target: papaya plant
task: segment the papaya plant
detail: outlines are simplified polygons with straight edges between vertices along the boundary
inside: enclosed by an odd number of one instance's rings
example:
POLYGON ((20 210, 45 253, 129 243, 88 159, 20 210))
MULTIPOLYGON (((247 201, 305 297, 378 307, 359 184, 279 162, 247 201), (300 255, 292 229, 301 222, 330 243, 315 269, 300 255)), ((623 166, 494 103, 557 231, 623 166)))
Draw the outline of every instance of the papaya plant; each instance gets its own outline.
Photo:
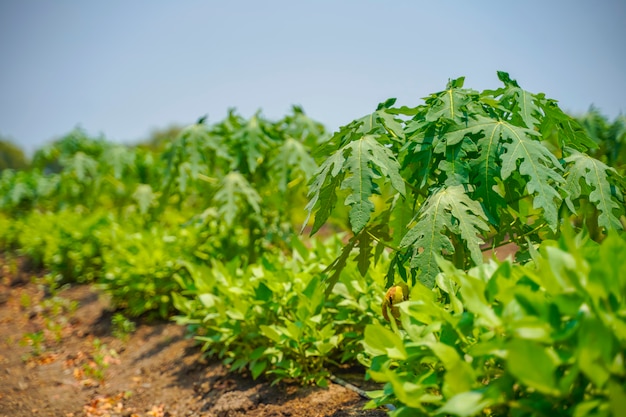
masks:
POLYGON ((223 260, 227 261, 245 253, 247 262, 254 262, 268 245, 283 246, 293 233, 296 222, 292 217, 293 208, 306 200, 306 184, 317 168, 317 163, 311 155, 311 149, 319 140, 324 131, 323 127, 306 116, 302 110, 296 107, 291 114, 276 122, 269 121, 258 113, 246 120, 231 110, 223 121, 210 126, 203 117, 197 123, 182 130, 178 138, 171 143, 161 159, 165 169, 160 194, 160 211, 169 205, 188 208, 210 228, 209 235, 213 237, 213 241, 219 240, 223 260))
POLYGON ((497 72, 503 87, 480 92, 464 87, 464 77, 449 81, 445 90, 432 94, 416 107, 394 107, 395 100, 391 99, 379 105, 375 112, 341 127, 321 150, 328 155, 309 184, 308 216, 315 214, 311 234, 316 233, 336 209, 340 198, 349 209, 349 225, 353 234, 343 253, 329 268, 328 290, 332 288, 354 249, 362 274, 385 248, 390 248, 394 254, 388 276, 387 287, 393 284, 396 272, 405 280, 418 281, 433 288, 439 268, 436 260, 439 255, 451 260, 458 269, 482 264, 484 249, 514 242, 521 248, 519 257, 526 255, 529 245, 558 235, 560 222, 578 214, 597 226, 599 239, 608 231, 623 228, 624 202, 624 181, 617 171, 587 154, 588 150, 596 146, 577 121, 563 112, 554 100, 524 90, 506 72, 497 72))
POLYGON ((592 106, 587 113, 576 118, 589 136, 598 144, 598 148, 592 152, 594 156, 623 173, 623 171, 626 167, 626 115, 619 114, 612 122, 596 108, 592 106))

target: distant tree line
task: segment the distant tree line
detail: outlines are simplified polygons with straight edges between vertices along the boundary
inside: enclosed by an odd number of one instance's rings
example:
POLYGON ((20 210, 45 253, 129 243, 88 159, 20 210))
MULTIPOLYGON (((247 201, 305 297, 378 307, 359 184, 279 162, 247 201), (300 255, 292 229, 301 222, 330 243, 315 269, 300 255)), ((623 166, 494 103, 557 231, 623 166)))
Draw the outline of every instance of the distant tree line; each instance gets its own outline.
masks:
POLYGON ((592 106, 586 114, 577 118, 590 137, 598 144, 598 148, 593 152, 595 157, 601 160, 611 166, 623 169, 626 164, 626 116, 622 114, 618 115, 612 122, 606 116, 602 115, 598 109, 592 106))
POLYGON ((21 170, 27 168, 29 164, 27 159, 22 149, 11 141, 0 136, 0 171, 7 169, 21 170))

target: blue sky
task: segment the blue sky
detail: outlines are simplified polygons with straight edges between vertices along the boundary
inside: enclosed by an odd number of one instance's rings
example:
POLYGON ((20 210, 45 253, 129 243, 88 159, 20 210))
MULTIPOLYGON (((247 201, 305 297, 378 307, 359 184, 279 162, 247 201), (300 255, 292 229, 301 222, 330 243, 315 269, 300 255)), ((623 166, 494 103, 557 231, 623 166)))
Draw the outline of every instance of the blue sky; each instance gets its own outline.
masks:
POLYGON ((29 152, 79 125, 92 135, 102 134, 117 142, 133 142, 147 137, 151 130, 174 124, 188 124, 207 113, 210 121, 219 121, 231 106, 246 117, 261 109, 266 118, 279 119, 295 104, 303 106, 307 114, 334 129, 374 110, 378 103, 395 96, 401 105, 418 105, 426 95, 443 89, 448 79, 466 75, 466 86, 479 90, 499 87, 496 70, 508 71, 527 91, 544 93, 559 101, 564 110, 582 114, 592 103, 611 118, 626 110, 626 2, 622 0, 572 1, 338 1, 182 1, 139 0, 131 1, 1 0, 0 5, 0 135, 9 137, 29 152))

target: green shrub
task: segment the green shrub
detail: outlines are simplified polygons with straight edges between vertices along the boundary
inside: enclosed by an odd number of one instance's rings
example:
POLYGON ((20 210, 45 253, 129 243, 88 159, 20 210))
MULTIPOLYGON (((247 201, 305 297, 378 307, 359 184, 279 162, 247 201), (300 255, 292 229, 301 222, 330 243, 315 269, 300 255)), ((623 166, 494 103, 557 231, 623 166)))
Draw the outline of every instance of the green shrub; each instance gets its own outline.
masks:
POLYGON ((192 279, 181 295, 173 294, 176 307, 182 314, 177 321, 190 327, 209 355, 220 357, 234 371, 248 369, 254 378, 265 372, 276 382, 285 379, 295 379, 324 385, 329 375, 329 368, 342 362, 353 361, 363 351, 360 343, 365 325, 372 322, 379 313, 374 313, 381 300, 384 268, 372 268, 370 276, 362 277, 355 268, 346 268, 343 277, 329 297, 325 297, 322 270, 324 264, 329 263, 340 249, 341 242, 337 240, 308 249, 294 239, 294 243, 301 251, 294 250, 293 256, 265 253, 257 265, 241 268, 236 260, 224 265, 216 261, 209 265, 187 265, 192 279))
POLYGON ((151 317, 168 318, 174 310, 171 295, 172 291, 180 291, 181 287, 174 276, 185 273, 183 266, 185 242, 184 234, 174 235, 164 228, 153 227, 148 230, 138 229, 134 233, 129 225, 118 226, 112 231, 115 243, 104 255, 104 272, 98 285, 111 296, 113 308, 124 309, 126 314, 131 317, 137 317, 145 314, 151 317))
POLYGON ((86 213, 79 209, 69 209, 56 212, 46 212, 32 211, 26 216, 11 222, 11 231, 7 234, 5 245, 17 247, 20 253, 28 257, 35 267, 48 269, 58 283, 70 283, 75 282, 82 283, 91 282, 97 279, 101 272, 103 251, 111 245, 106 232, 112 223, 105 212, 86 213))
POLYGON ((376 393, 374 404, 395 403, 398 407, 393 416, 423 415, 490 416, 619 416, 626 408, 626 371, 624 365, 626 349, 626 241, 613 233, 600 246, 584 239, 565 236, 559 242, 545 241, 527 266, 490 263, 466 272, 456 269, 447 261, 439 262, 443 272, 437 278, 437 285, 433 291, 419 284, 413 288, 411 300, 400 304, 402 328, 393 331, 376 324, 366 327, 364 346, 368 355, 369 374, 374 380, 386 383, 384 391, 376 393))

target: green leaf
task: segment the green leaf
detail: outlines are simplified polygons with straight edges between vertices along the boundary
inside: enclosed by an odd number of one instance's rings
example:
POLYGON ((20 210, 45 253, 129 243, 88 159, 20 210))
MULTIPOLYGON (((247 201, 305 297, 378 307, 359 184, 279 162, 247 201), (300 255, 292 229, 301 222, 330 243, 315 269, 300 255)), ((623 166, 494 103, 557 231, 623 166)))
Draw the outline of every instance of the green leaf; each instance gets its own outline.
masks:
POLYGON ((393 113, 389 108, 395 103, 395 99, 389 99, 384 103, 379 104, 377 110, 373 113, 356 120, 350 124, 348 129, 340 133, 342 137, 341 142, 342 146, 351 141, 359 137, 366 135, 373 135, 387 138, 391 141, 402 141, 405 137, 402 121, 395 118, 393 113))
POLYGON ((264 130, 265 121, 260 118, 258 114, 254 114, 245 125, 235 131, 232 137, 232 142, 231 149, 235 151, 235 155, 231 169, 237 169, 244 173, 254 173, 259 165, 264 159, 266 152, 271 146, 273 142, 272 137, 264 130))
POLYGON ((156 198, 151 186, 147 184, 139 184, 135 190, 132 197, 137 203, 139 207, 141 213, 144 214, 148 211, 149 207, 153 204, 156 198))
POLYGON ((610 381, 608 385, 609 395, 608 394, 610 407, 613 416, 618 416, 626 410, 626 390, 624 386, 614 381, 610 381))
POLYGON ((470 162, 471 167, 474 174, 474 183, 476 187, 475 196, 481 199, 486 210, 490 217, 497 217, 498 209, 506 204, 505 199, 493 189, 497 184, 496 178, 500 178, 501 172, 501 163, 500 156, 501 152, 500 135, 499 130, 495 129, 494 121, 485 117, 478 117, 471 121, 468 130, 474 133, 484 133, 481 138, 477 141, 477 146, 479 150, 477 158, 470 162))
POLYGON ((84 153, 79 151, 68 158, 64 158, 61 163, 64 165, 64 173, 66 172, 72 175, 81 183, 85 183, 89 181, 92 181, 96 178, 98 169, 98 161, 84 153))
POLYGON ((479 323, 490 328, 495 328, 501 326, 502 322, 486 298, 486 283, 480 279, 469 275, 461 271, 455 276, 459 280, 460 288, 460 292, 466 309, 476 315, 479 319, 479 323))
POLYGON ((315 161, 308 150, 303 144, 292 138, 287 138, 280 147, 277 154, 273 159, 271 163, 272 173, 273 178, 278 184, 278 189, 283 192, 287 191, 289 182, 296 178, 299 173, 307 182, 316 171, 318 167, 315 161))
POLYGON ((247 180, 239 172, 231 172, 222 179, 219 189, 215 195, 214 200, 214 204, 218 206, 218 213, 224 220, 229 227, 232 226, 237 215, 246 211, 245 206, 250 208, 259 215, 261 198, 247 180))
POLYGON ((354 233, 360 232, 368 222, 375 207, 369 198, 374 194, 379 194, 379 189, 375 181, 381 175, 388 178, 394 188, 401 194, 405 193, 404 181, 399 172, 400 167, 390 150, 376 141, 373 136, 365 136, 346 145, 342 150, 346 157, 344 164, 347 174, 341 185, 341 189, 349 189, 351 192, 345 200, 345 204, 351 207, 349 214, 350 222, 354 233))
POLYGON ((103 153, 102 158, 105 163, 112 168, 114 178, 121 180, 124 174, 135 162, 135 158, 136 154, 126 146, 119 145, 117 146, 107 147, 103 153))
POLYGON ((432 193, 418 212, 415 224, 410 228, 401 241, 400 246, 404 248, 412 248, 413 255, 411 261, 411 268, 418 268, 421 272, 419 279, 427 287, 432 288, 439 269, 437 263, 437 257, 445 253, 451 254, 455 252, 455 248, 446 233, 447 232, 459 235, 470 251, 472 260, 477 264, 482 263, 482 254, 479 246, 484 243, 479 235, 488 229, 487 218, 479 203, 471 199, 465 192, 463 186, 454 186, 452 187, 442 188, 432 193))
POLYGON ((513 123, 520 120, 526 128, 532 129, 540 123, 538 117, 541 116, 541 110, 534 95, 522 89, 515 80, 511 79, 507 72, 498 71, 498 78, 505 84, 504 88, 497 91, 502 94, 500 100, 500 104, 504 104, 506 108, 513 112, 513 123))
POLYGON ((533 208, 543 208, 545 218, 550 226, 554 229, 558 227, 557 212, 561 197, 557 189, 565 182, 559 171, 563 170, 561 165, 557 158, 538 140, 539 134, 534 130, 516 126, 508 122, 485 117, 479 115, 469 120, 467 126, 454 132, 456 136, 482 133, 482 137, 477 142, 479 153, 478 157, 472 162, 472 168, 475 175, 477 185, 476 196, 482 198, 491 216, 495 215, 498 206, 504 205, 503 198, 493 190, 497 178, 504 180, 510 177, 512 173, 517 171, 526 178, 526 182, 522 185, 533 197, 533 208))
POLYGON ((557 363, 554 355, 550 354, 547 349, 531 341, 520 339, 515 339, 508 343, 507 370, 510 372, 524 384, 539 391, 549 395, 559 395, 560 393, 556 385, 555 374, 557 363))
POLYGON ((359 250, 359 252, 355 259, 357 261, 357 265, 358 269, 362 276, 365 276, 369 267, 370 263, 370 259, 372 255, 372 246, 373 240, 367 228, 361 231, 358 235, 358 242, 357 246, 359 250))
POLYGON ((494 404, 494 400, 483 395, 482 393, 474 391, 469 391, 461 393, 455 395, 451 398, 441 407, 435 412, 438 414, 455 415, 461 417, 470 417, 475 415, 486 408, 494 404))
POLYGON ((407 354, 400 336, 379 324, 372 324, 365 327, 363 345, 366 352, 373 356, 386 355, 390 358, 403 360, 407 358, 407 354))
POLYGON ((454 347, 439 342, 433 343, 427 342, 423 344, 428 346, 437 357, 446 370, 444 379, 443 392, 445 396, 452 396, 470 390, 475 381, 475 374, 470 364, 464 361, 454 347))
POLYGON ((547 99, 541 94, 537 94, 539 104, 545 116, 544 116, 539 130, 544 138, 556 137, 556 141, 561 148, 568 146, 576 149, 582 151, 589 149, 597 148, 597 144, 589 138, 585 131, 578 121, 562 111, 555 100, 547 99))
POLYGON ((432 122, 442 119, 446 119, 459 124, 463 124, 467 115, 467 106, 475 100, 478 96, 476 91, 469 89, 463 89, 464 77, 449 81, 446 90, 433 94, 425 100, 430 107, 426 115, 426 120, 432 122))
MULTIPOLYGON (((596 417, 611 417, 606 413, 599 413, 599 408, 603 405, 603 401, 599 399, 595 398, 594 399, 583 401, 575 405, 572 416, 575 417, 587 417, 591 416, 596 417)), ((621 412, 612 416, 614 417, 621 416, 621 412)))
POLYGON ((163 185, 166 189, 161 199, 167 199, 170 185, 178 182, 178 191, 182 193, 186 192, 189 175, 192 180, 196 180, 200 174, 207 174, 215 167, 209 156, 214 155, 224 160, 230 160, 228 152, 220 137, 212 133, 205 124, 194 124, 183 129, 175 140, 171 143, 166 151, 162 154, 161 158, 165 164, 165 170, 163 178, 163 185))
MULTIPOLYGON (((423 403, 430 403, 439 401, 440 398, 432 394, 428 393, 423 384, 414 383, 403 378, 389 370, 385 370, 385 375, 393 389, 393 393, 402 404, 417 409, 424 410, 423 403)), ((403 416, 401 410, 408 410, 405 408, 399 408, 400 413, 394 413, 394 416, 401 417, 403 416)), ((406 414, 408 416, 415 414, 411 412, 406 414)), ((410 409, 407 411, 415 411, 410 409)))
POLYGON ((502 165, 501 176, 504 181, 510 176, 512 172, 517 171, 527 178, 526 188, 530 194, 534 195, 533 202, 533 208, 543 208, 545 219, 554 231, 558 226, 558 203, 562 200, 557 188, 565 181, 559 172, 562 168, 557 158, 540 141, 533 139, 539 135, 533 130, 518 127, 506 122, 497 121, 493 127, 501 138, 502 145, 506 152, 501 155, 502 165))
POLYGON ((613 339, 611 332, 596 318, 592 316, 586 316, 583 321, 580 329, 578 333, 578 345, 576 351, 576 356, 577 362, 582 372, 598 387, 603 387, 610 378, 610 365, 612 361, 613 339))
POLYGON ((470 182, 470 166, 468 160, 468 154, 476 152, 477 148, 473 141, 468 138, 462 138, 462 142, 454 146, 448 145, 446 149, 446 160, 441 161, 439 164, 439 169, 446 174, 445 185, 449 186, 469 184, 470 182))
POLYGON ((567 180, 564 187, 569 195, 569 199, 573 200, 583 195, 583 190, 581 186, 581 180, 587 185, 589 201, 594 204, 600 213, 598 217, 598 225, 609 230, 622 230, 622 225, 617 214, 624 214, 624 205, 617 202, 613 195, 609 178, 609 171, 614 175, 619 176, 615 169, 609 167, 600 161, 585 154, 569 149, 571 155, 565 158, 567 180))
POLYGON ((394 138, 403 139, 405 138, 404 131, 402 124, 391 114, 383 110, 376 111, 376 113, 379 118, 379 121, 383 124, 386 129, 394 138))
POLYGON ((312 213, 319 204, 315 216, 315 221, 311 232, 311 236, 318 231, 320 227, 324 224, 330 215, 337 201, 336 190, 340 183, 343 177, 342 168, 345 160, 341 151, 337 151, 325 160, 316 173, 310 185, 308 194, 309 200, 305 208, 308 212, 307 216, 303 224, 302 231, 306 227, 312 213))
POLYGON ((283 342, 283 338, 281 332, 278 330, 278 326, 274 325, 269 326, 267 325, 260 325, 259 328, 260 331, 263 335, 277 344, 279 344, 283 342))
POLYGON ((252 364, 250 365, 250 369, 252 377, 255 380, 264 372, 267 367, 268 363, 266 361, 262 360, 260 361, 256 361, 252 364))
POLYGON ((332 274, 324 279, 327 286, 325 291, 327 295, 331 293, 334 287, 339 280, 341 273, 346 266, 349 257, 359 240, 361 233, 352 237, 346 245, 344 245, 340 255, 322 272, 325 274, 332 272, 332 274))
POLYGON ((350 206, 349 217, 353 233, 359 233, 369 221, 374 210, 374 205, 370 199, 373 194, 380 194, 379 187, 376 182, 381 176, 389 179, 393 188, 401 194, 405 193, 404 181, 399 173, 400 166, 389 149, 377 142, 373 136, 366 135, 349 143, 334 154, 323 163, 310 186, 309 196, 310 200, 306 208, 310 215, 319 202, 319 206, 312 233, 316 232, 327 219, 336 201, 337 184, 341 176, 341 189, 349 189, 350 193, 345 200, 345 204, 350 206))

